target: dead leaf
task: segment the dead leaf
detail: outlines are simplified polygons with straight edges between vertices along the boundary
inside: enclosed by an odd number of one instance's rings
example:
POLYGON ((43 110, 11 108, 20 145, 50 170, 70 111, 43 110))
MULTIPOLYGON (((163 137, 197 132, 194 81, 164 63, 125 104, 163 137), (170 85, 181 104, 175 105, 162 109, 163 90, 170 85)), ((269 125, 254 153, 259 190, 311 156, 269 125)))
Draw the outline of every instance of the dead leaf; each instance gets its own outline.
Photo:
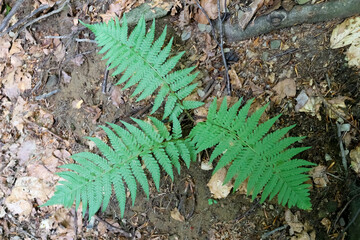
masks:
POLYGON ((327 179, 326 171, 327 167, 322 165, 321 165, 314 167, 309 173, 311 177, 312 177, 315 184, 319 187, 326 187, 329 182, 328 177, 327 179))
POLYGON ((25 218, 31 213, 33 207, 32 202, 35 197, 40 205, 47 200, 49 195, 54 189, 51 188, 41 180, 35 177, 21 177, 16 180, 14 187, 12 188, 11 195, 5 199, 5 204, 10 212, 14 214, 19 214, 23 220, 25 218))
POLYGON ((121 18, 123 11, 124 13, 124 8, 121 3, 113 3, 109 5, 109 10, 107 10, 105 14, 99 14, 99 16, 104 20, 102 21, 108 23, 109 20, 117 18, 121 18))
POLYGON ((7 35, 6 35, 0 38, 0 60, 5 61, 8 59, 9 55, 9 49, 11 46, 11 41, 9 36, 7 35))
POLYGON ((186 221, 185 220, 184 216, 182 216, 178 209, 179 208, 174 208, 171 212, 171 217, 176 220, 182 222, 186 221))
POLYGON ((245 29, 248 24, 251 20, 254 15, 257 11, 257 10, 263 6, 264 2, 264 0, 254 0, 249 6, 249 10, 242 15, 239 20, 239 24, 242 29, 245 29))
POLYGON ((225 177, 227 173, 227 169, 225 168, 221 168, 223 169, 218 170, 211 178, 207 185, 209 187, 211 194, 212 192, 213 198, 214 198, 218 199, 227 197, 233 187, 233 183, 231 181, 224 185, 223 185, 225 177))
POLYGON ((304 223, 303 225, 298 219, 299 214, 300 216, 300 212, 298 212, 295 214, 293 214, 288 208, 285 212, 285 219, 286 223, 290 226, 290 230, 289 231, 290 235, 294 235, 295 233, 299 233, 303 231, 304 227, 304 223))
POLYGON ((333 50, 334 49, 346 46, 351 44, 355 42, 359 42, 360 36, 360 17, 352 17, 345 20, 345 21, 340 24, 336 26, 332 33, 330 40, 330 46, 333 50))
POLYGON ((243 78, 239 78, 239 77, 235 70, 231 68, 229 71, 228 71, 231 83, 231 85, 238 89, 241 89, 243 85, 244 80, 243 78))
POLYGON ((351 167, 360 177, 360 145, 358 146, 354 149, 353 148, 350 152, 351 163, 351 167))
POLYGON ((80 109, 82 104, 83 104, 83 100, 73 100, 72 103, 72 107, 75 109, 80 109))
MULTIPOLYGON (((217 0, 201 0, 200 3, 200 4, 206 12, 209 18, 212 20, 216 19, 218 17, 218 13, 217 0)), ((206 17, 200 9, 198 9, 198 11, 194 18, 198 23, 205 24, 209 24, 207 19, 206 17)), ((220 11, 223 12, 224 12, 224 7, 225 0, 220 0, 220 11)), ((227 1, 227 6, 229 3, 229 1, 227 1)))
POLYGON ((277 94, 277 100, 279 101, 278 104, 283 98, 288 97, 286 98, 293 97, 296 95, 296 83, 294 79, 286 79, 282 81, 281 81, 275 85, 273 89, 274 89, 277 94))
MULTIPOLYGON (((346 57, 349 65, 351 67, 356 67, 360 69, 360 41, 356 42, 354 42, 347 51, 346 53, 346 57)), ((359 31, 360 33, 360 30, 359 31)))
POLYGON ((71 79, 71 75, 70 77, 65 71, 62 71, 63 82, 66 83, 70 83, 71 79))
POLYGON ((328 103, 331 104, 332 108, 336 109, 337 113, 336 113, 329 108, 327 108, 327 112, 329 117, 333 119, 337 119, 339 117, 338 114, 340 114, 343 116, 347 115, 343 112, 345 111, 343 110, 347 108, 345 102, 347 100, 352 100, 352 99, 346 96, 340 96, 327 100, 328 103))
POLYGON ((83 64, 84 60, 83 55, 81 54, 77 55, 70 61, 73 63, 77 66, 81 66, 83 64))
POLYGON ((62 61, 65 56, 65 48, 61 41, 59 40, 61 39, 54 39, 54 44, 55 48, 54 55, 55 56, 57 61, 60 62, 62 61))
POLYGON ((19 164, 20 166, 26 163, 30 160, 31 155, 33 155, 36 151, 36 144, 34 140, 23 141, 22 143, 18 150, 17 155, 17 156, 19 160, 19 164))
POLYGON ((114 106, 119 107, 125 103, 125 96, 124 96, 122 88, 119 86, 114 86, 113 90, 111 92, 111 101, 114 106))

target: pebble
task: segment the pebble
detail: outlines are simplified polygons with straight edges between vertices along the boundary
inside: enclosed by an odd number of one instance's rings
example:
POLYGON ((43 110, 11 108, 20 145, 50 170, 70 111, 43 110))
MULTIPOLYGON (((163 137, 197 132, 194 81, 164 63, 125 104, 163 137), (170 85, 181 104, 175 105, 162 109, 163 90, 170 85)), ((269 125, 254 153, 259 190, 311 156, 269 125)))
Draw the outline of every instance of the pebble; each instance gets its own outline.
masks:
POLYGON ((340 218, 340 221, 339 219, 340 226, 344 227, 345 226, 345 222, 344 218, 340 218))
POLYGON ((279 49, 281 45, 281 40, 272 40, 270 43, 270 49, 274 50, 275 49, 279 49))
POLYGON ((198 27, 201 32, 211 32, 211 26, 206 24, 202 24, 200 23, 199 22, 198 27))
POLYGON ((199 97, 203 97, 205 94, 205 92, 203 90, 199 89, 198 88, 197 92, 199 96, 199 97))
POLYGON ((267 52, 263 52, 262 55, 262 59, 263 61, 267 61, 269 56, 269 53, 267 52))
POLYGON ((182 41, 186 41, 186 40, 190 39, 191 35, 191 31, 185 31, 187 30, 183 31, 182 35, 181 36, 182 41))
POLYGON ((46 83, 46 88, 50 89, 57 85, 58 81, 58 77, 56 75, 53 75, 49 76, 49 77, 46 83))

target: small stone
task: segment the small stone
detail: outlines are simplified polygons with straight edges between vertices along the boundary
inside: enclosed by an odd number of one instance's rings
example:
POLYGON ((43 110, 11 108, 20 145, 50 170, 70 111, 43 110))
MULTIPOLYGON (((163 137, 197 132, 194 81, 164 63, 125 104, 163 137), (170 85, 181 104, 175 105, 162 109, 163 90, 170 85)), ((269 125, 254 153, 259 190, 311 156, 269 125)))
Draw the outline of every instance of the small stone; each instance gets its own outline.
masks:
POLYGON ((201 32, 211 32, 211 26, 206 24, 202 24, 200 23, 199 22, 198 27, 201 32))
POLYGON ((325 157, 326 162, 327 161, 331 161, 332 159, 332 157, 328 154, 326 152, 325 157))
POLYGON ((191 35, 191 31, 185 31, 187 30, 183 31, 182 35, 181 36, 182 41, 186 41, 186 40, 190 39, 191 35))
POLYGON ((340 221, 339 219, 340 226, 344 227, 345 226, 345 222, 344 218, 340 218, 340 221))
POLYGON ((199 97, 203 97, 205 94, 205 92, 203 90, 199 89, 198 88, 197 92, 199 96, 199 97))
POLYGON ((296 2, 300 5, 302 5, 307 3, 311 0, 296 0, 296 2))
POLYGON ((274 210, 274 206, 270 204, 269 207, 270 210, 274 210))
POLYGON ((275 49, 279 49, 281 45, 281 40, 272 40, 270 43, 270 49, 274 50, 275 49))
POLYGON ((56 86, 58 82, 58 77, 56 75, 53 75, 49 76, 49 77, 46 83, 46 88, 50 89, 56 86))
POLYGON ((268 52, 263 52, 262 55, 262 60, 266 62, 268 60, 269 54, 268 52))

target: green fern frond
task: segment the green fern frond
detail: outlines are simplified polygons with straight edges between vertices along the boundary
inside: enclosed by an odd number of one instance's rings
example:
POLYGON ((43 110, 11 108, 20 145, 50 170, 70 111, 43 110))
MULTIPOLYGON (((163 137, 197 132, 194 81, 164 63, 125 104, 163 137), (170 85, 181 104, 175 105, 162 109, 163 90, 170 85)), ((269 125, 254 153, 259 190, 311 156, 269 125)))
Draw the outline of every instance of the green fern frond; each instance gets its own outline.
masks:
POLYGON ((154 42, 155 24, 155 19, 150 29, 146 34, 146 25, 143 16, 128 38, 128 29, 126 17, 124 14, 122 26, 117 19, 105 23, 101 23, 92 25, 84 24, 87 27, 94 33, 99 46, 102 47, 100 53, 106 53, 103 59, 108 59, 107 64, 110 64, 109 69, 117 68, 112 75, 123 73, 117 84, 126 83, 124 89, 137 85, 131 96, 137 96, 137 101, 142 100, 151 95, 158 90, 151 113, 152 115, 161 105, 165 101, 164 119, 170 116, 170 120, 177 117, 185 110, 190 110, 202 106, 202 102, 183 100, 193 92, 198 83, 192 83, 196 77, 198 73, 191 73, 194 69, 194 67, 187 68, 182 70, 172 71, 184 52, 182 52, 173 57, 169 58, 171 48, 173 39, 163 48, 166 35, 166 27, 158 39, 154 42))
POLYGON ((105 126, 101 126, 107 135, 110 143, 109 145, 97 138, 90 138, 96 145, 102 155, 86 152, 79 153, 73 155, 74 164, 67 164, 60 167, 72 171, 64 171, 57 174, 66 181, 61 181, 57 187, 54 195, 44 206, 60 204, 66 207, 71 207, 75 201, 77 208, 82 201, 83 215, 88 208, 90 218, 100 209, 105 210, 109 203, 113 189, 118 200, 122 217, 124 213, 126 200, 126 185, 130 192, 133 205, 135 201, 138 184, 143 188, 146 195, 149 197, 149 188, 148 179, 144 170, 146 168, 152 177, 156 187, 159 189, 160 175, 160 165, 173 180, 173 165, 180 172, 180 164, 179 159, 182 158, 188 168, 191 161, 194 161, 196 156, 194 147, 188 139, 183 139, 180 124, 177 119, 174 119, 172 132, 176 133, 171 135, 164 124, 155 118, 150 118, 153 124, 137 119, 132 120, 138 124, 139 128, 124 122, 125 128, 109 123, 110 128, 105 126))
POLYGON ((208 148, 215 147, 210 158, 211 162, 218 157, 221 156, 214 170, 214 173, 227 165, 230 165, 223 184, 225 184, 235 177, 234 189, 238 188, 240 184, 248 178, 247 192, 252 194, 253 200, 262 189, 261 203, 267 198, 271 199, 277 194, 279 204, 291 206, 297 206, 303 209, 311 209, 311 204, 309 194, 309 185, 304 183, 309 179, 305 173, 311 169, 304 167, 315 165, 305 160, 291 159, 297 154, 307 149, 308 147, 288 148, 291 144, 302 139, 301 137, 290 137, 284 138, 284 136, 293 126, 277 130, 269 134, 269 130, 280 116, 280 115, 259 124, 260 117, 264 112, 268 104, 262 107, 248 117, 250 107, 253 100, 248 101, 239 111, 241 103, 241 99, 228 110, 226 97, 224 99, 218 111, 217 108, 216 98, 209 108, 207 121, 198 123, 190 132, 190 136, 198 152, 208 148))

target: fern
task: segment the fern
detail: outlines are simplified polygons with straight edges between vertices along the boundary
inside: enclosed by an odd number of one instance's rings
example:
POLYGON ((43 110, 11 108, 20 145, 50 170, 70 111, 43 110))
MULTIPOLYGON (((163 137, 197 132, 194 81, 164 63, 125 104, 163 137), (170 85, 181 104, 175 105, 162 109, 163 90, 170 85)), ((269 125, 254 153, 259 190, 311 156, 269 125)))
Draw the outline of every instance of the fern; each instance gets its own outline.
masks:
POLYGON ((181 57, 184 53, 184 51, 169 59, 173 39, 163 48, 166 35, 166 26, 158 40, 154 41, 155 27, 155 19, 150 29, 146 34, 146 24, 143 16, 135 28, 128 37, 128 27, 126 17, 124 14, 122 26, 117 18, 107 24, 101 23, 92 25, 84 24, 87 27, 95 34, 98 45, 102 47, 100 53, 106 53, 103 59, 108 59, 107 64, 110 64, 109 69, 117 68, 112 75, 123 74, 117 84, 121 84, 126 82, 124 89, 137 85, 131 96, 137 96, 137 102, 151 96, 158 88, 159 90, 155 98, 151 114, 157 111, 167 97, 165 105, 163 119, 170 117, 170 119, 176 118, 185 110, 195 109, 203 104, 202 102, 184 100, 196 87, 198 83, 192 83, 198 73, 191 73, 195 67, 193 67, 171 72, 181 57))
POLYGON ((308 179, 306 166, 315 165, 307 161, 291 158, 308 148, 287 148, 292 144, 304 138, 301 137, 284 137, 294 126, 284 128, 268 133, 280 115, 259 124, 260 118, 268 105, 261 108, 248 117, 252 99, 241 108, 241 99, 228 110, 226 97, 217 111, 216 98, 210 106, 207 120, 196 125, 184 138, 178 116, 184 111, 194 109, 202 105, 202 102, 184 100, 196 87, 193 81, 198 73, 192 73, 194 67, 173 71, 183 52, 169 59, 172 40, 164 47, 166 27, 158 39, 154 42, 155 20, 146 34, 144 17, 140 19, 136 27, 129 36, 127 22, 124 16, 122 26, 118 20, 92 25, 83 24, 94 32, 102 53, 108 52, 104 56, 111 68, 116 68, 113 75, 124 73, 117 84, 126 83, 125 88, 137 85, 132 95, 139 101, 157 92, 151 114, 158 110, 165 100, 163 119, 169 117, 172 122, 172 129, 170 133, 166 126, 158 119, 149 116, 151 123, 133 118, 138 127, 122 121, 125 128, 110 123, 106 126, 101 126, 107 135, 109 145, 97 138, 90 138, 100 150, 100 155, 88 152, 77 153, 72 156, 75 163, 60 166, 68 170, 57 174, 64 179, 57 187, 54 195, 44 206, 59 204, 70 207, 75 203, 77 209, 82 202, 83 215, 88 211, 91 218, 100 208, 104 211, 107 207, 113 192, 118 200, 122 217, 125 211, 126 197, 126 189, 128 189, 134 205, 139 184, 149 198, 148 176, 143 169, 147 169, 158 190, 161 175, 160 166, 173 180, 173 166, 180 173, 181 165, 179 159, 183 160, 188 168, 195 159, 196 154, 206 149, 214 147, 210 160, 212 162, 219 157, 214 173, 225 166, 229 166, 225 180, 225 184, 235 177, 234 190, 248 177, 248 193, 252 192, 253 200, 263 189, 261 202, 277 196, 279 204, 298 207, 310 210, 309 185, 305 183, 308 179))
POLYGON ((253 200, 263 188, 261 203, 268 197, 271 199, 278 194, 278 202, 283 205, 288 204, 289 207, 296 206, 303 209, 311 209, 311 204, 309 196, 309 184, 305 184, 309 177, 303 173, 311 170, 303 166, 310 166, 315 164, 299 159, 290 159, 295 155, 309 148, 307 147, 300 147, 287 149, 290 145, 304 138, 302 137, 283 137, 295 125, 280 129, 268 134, 268 132, 280 115, 270 119, 264 123, 258 124, 261 116, 265 110, 268 104, 258 110, 249 117, 248 114, 252 101, 249 101, 239 110, 241 103, 241 99, 228 110, 226 97, 224 99, 218 111, 217 110, 216 98, 210 106, 206 121, 197 124, 192 130, 190 135, 198 153, 199 152, 208 148, 215 147, 210 158, 210 162, 221 155, 220 159, 215 168, 214 173, 227 165, 230 165, 223 184, 225 184, 235 177, 234 189, 237 189, 242 182, 248 178, 247 192, 252 194, 253 200))
POLYGON ((126 200, 125 183, 131 194, 132 202, 134 204, 137 191, 137 183, 139 183, 147 196, 149 198, 149 186, 147 177, 142 166, 148 170, 154 181, 156 187, 159 191, 160 173, 160 165, 173 180, 173 173, 172 166, 175 166, 180 174, 180 163, 179 161, 180 155, 188 168, 191 161, 195 160, 195 153, 194 148, 188 139, 182 139, 180 123, 175 119, 173 123, 172 135, 169 133, 166 127, 162 122, 155 118, 150 117, 153 125, 144 121, 137 119, 132 119, 139 125, 140 129, 125 122, 121 122, 125 125, 126 129, 114 124, 108 123, 112 130, 105 126, 101 126, 107 135, 110 142, 110 146, 97 138, 88 138, 94 142, 101 152, 102 156, 88 152, 82 152, 71 156, 77 164, 67 164, 60 167, 72 170, 56 173, 64 179, 57 187, 54 195, 44 206, 57 204, 61 204, 67 207, 71 207, 75 201, 77 209, 82 201, 82 209, 84 215, 89 210, 89 217, 93 216, 102 206, 102 211, 107 208, 113 189, 117 198, 121 212, 122 217, 124 213, 126 200))

